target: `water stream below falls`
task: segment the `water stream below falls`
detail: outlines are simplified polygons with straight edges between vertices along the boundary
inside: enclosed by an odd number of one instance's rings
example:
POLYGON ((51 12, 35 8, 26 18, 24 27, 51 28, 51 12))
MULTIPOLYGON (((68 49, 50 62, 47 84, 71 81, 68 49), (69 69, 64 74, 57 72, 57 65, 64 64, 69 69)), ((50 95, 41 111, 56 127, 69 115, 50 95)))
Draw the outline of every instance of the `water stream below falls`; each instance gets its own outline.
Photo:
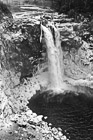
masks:
POLYGON ((57 101, 50 103, 46 103, 42 96, 42 95, 35 97, 34 99, 33 97, 30 101, 28 106, 35 112, 39 115, 43 115, 48 117, 46 121, 49 123, 52 123, 53 127, 58 127, 62 128, 64 134, 71 140, 93 140, 93 99, 91 98, 86 97, 82 95, 76 96, 75 95, 67 96, 63 97, 62 101, 61 103, 55 102, 57 101))

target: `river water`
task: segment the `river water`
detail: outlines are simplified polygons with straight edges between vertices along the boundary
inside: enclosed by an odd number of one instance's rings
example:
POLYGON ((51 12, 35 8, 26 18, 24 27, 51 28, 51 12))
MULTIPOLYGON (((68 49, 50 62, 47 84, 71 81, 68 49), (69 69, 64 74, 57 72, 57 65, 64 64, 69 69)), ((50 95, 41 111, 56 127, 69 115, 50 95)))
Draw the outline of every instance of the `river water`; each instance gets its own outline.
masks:
POLYGON ((60 103, 59 104, 58 99, 53 101, 54 102, 47 103, 43 97, 42 95, 36 96, 38 97, 33 98, 29 101, 29 105, 28 106, 35 112, 39 115, 43 115, 48 117, 46 121, 49 123, 52 123, 53 128, 54 127, 58 127, 62 128, 63 134, 64 134, 71 140, 93 140, 93 98, 90 98, 83 95, 76 96, 72 94, 62 97, 60 96, 62 99, 60 103))

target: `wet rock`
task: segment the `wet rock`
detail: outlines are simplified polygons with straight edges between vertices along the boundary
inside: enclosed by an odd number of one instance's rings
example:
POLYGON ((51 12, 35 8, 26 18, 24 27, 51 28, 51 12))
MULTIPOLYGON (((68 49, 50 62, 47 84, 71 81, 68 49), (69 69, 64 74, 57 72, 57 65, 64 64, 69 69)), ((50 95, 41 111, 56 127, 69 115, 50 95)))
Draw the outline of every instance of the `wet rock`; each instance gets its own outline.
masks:
POLYGON ((41 133, 42 132, 44 134, 49 134, 49 130, 45 129, 42 129, 41 133))
POLYGON ((58 134, 58 130, 54 127, 53 129, 52 127, 52 131, 54 135, 57 135, 58 134))
POLYGON ((44 117, 45 121, 48 117, 46 116, 44 117))
POLYGON ((34 113, 32 114, 33 118, 37 117, 37 115, 38 114, 34 113))
POLYGON ((26 113, 27 116, 31 116, 32 115, 32 111, 30 110, 29 109, 26 113))
POLYGON ((58 128, 58 131, 62 131, 62 129, 60 128, 58 128))
POLYGON ((37 116, 38 123, 39 122, 41 122, 43 117, 43 115, 41 115, 37 116))
POLYGON ((62 137, 63 135, 61 131, 59 131, 58 134, 59 137, 62 137))
POLYGON ((51 122, 50 124, 49 122, 49 126, 52 126, 51 122))
POLYGON ((66 136, 62 136, 61 139, 62 140, 67 140, 66 136))
POLYGON ((20 126, 27 126, 27 122, 22 121, 24 120, 21 120, 17 121, 17 124, 20 126))

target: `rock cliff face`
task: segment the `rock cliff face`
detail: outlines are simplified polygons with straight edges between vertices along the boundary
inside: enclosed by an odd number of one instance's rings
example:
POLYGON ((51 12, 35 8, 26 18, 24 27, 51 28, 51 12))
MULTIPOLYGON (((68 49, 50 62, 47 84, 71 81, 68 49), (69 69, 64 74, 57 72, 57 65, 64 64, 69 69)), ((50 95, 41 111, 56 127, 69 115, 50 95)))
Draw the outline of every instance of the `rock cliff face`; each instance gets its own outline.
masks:
MULTIPOLYGON (((8 13, 6 16, 3 10, 1 8, 2 18, 0 22, 0 90, 2 102, 0 104, 0 109, 1 107, 0 114, 3 112, 4 117, 5 117, 13 113, 20 111, 20 109, 24 108, 24 105, 26 108, 28 98, 30 97, 31 97, 32 93, 31 94, 32 88, 31 88, 30 92, 28 90, 26 93, 28 92, 29 94, 29 97, 27 95, 25 99, 25 90, 22 87, 19 91, 19 85, 21 84, 23 76, 24 77, 32 77, 32 73, 34 74, 36 70, 35 69, 35 67, 39 62, 38 57, 39 59, 40 55, 41 45, 39 40, 40 34, 40 30, 39 25, 36 25, 31 22, 32 18, 31 19, 31 15, 26 17, 26 22, 25 20, 25 16, 19 20, 14 18, 15 20, 12 19, 12 15, 10 14, 8 17, 8 13), (34 71, 33 71, 34 68, 35 71, 34 71), (22 90, 22 89, 23 89, 23 93, 22 90), (29 24, 30 22, 30 26, 29 24), (18 101, 17 99, 18 97, 18 101)), ((36 91, 34 90, 33 90, 34 93, 36 91)), ((27 14, 28 16, 28 11, 27 14)), ((35 23, 35 18, 34 21, 35 23)))
POLYGON ((83 42, 79 44, 79 48, 72 47, 69 51, 65 50, 64 53, 64 59, 65 73, 67 76, 77 80, 80 79, 87 79, 89 75, 92 75, 93 73, 92 74, 93 66, 93 52, 90 47, 88 43, 84 41, 81 41, 83 42))
MULTIPOLYGON (((89 33, 86 28, 86 27, 85 23, 74 23, 72 22, 63 15, 57 15, 55 12, 53 21, 58 24, 57 25, 60 31, 61 37, 61 44, 63 52, 64 68, 64 75, 72 80, 69 81, 70 84, 74 84, 74 86, 79 85, 83 86, 84 87, 91 87, 92 89, 92 77, 93 63, 92 61, 93 59, 92 42, 88 43, 88 41, 83 41, 83 37, 89 33)), ((13 24, 12 33, 11 44, 12 52, 10 53, 12 58, 9 62, 11 62, 11 67, 15 68, 16 72, 20 72, 20 74, 21 78, 33 76, 33 74, 39 73, 39 69, 44 65, 41 64, 47 61, 47 60, 43 54, 46 53, 46 46, 44 40, 42 44, 41 44, 39 39, 40 35, 40 27, 39 25, 40 21, 40 17, 38 16, 37 15, 34 19, 29 11, 27 14, 26 11, 23 15, 19 14, 14 15, 15 23, 13 24), (15 34, 13 33, 16 32, 15 34)), ((46 13, 45 18, 51 18, 51 13, 50 15, 46 13)), ((89 37, 92 41, 92 38, 91 33, 89 37)), ((43 70, 46 71, 47 69, 47 65, 43 70)), ((78 88, 75 90, 78 91, 78 88)), ((79 91, 82 92, 82 89, 79 91)))
MULTIPOLYGON (((71 91, 87 93, 85 91, 89 91, 90 96, 92 94, 93 80, 93 61, 92 63, 93 58, 93 54, 92 47, 93 49, 92 41, 90 43, 92 44, 90 44, 83 40, 82 34, 83 30, 85 30, 86 29, 83 24, 81 25, 78 23, 73 23, 71 19, 67 19, 65 15, 59 15, 56 13, 49 13, 48 9, 41 9, 37 10, 37 7, 33 7, 31 8, 35 10, 33 13, 31 11, 13 14, 14 18, 12 22, 12 18, 11 14, 6 16, 2 11, 2 20, 0 24, 0 57, 1 55, 0 64, 0 90, 4 91, 3 93, 7 96, 9 101, 13 103, 13 105, 9 104, 7 105, 10 109, 12 105, 13 107, 13 111, 16 112, 21 108, 27 105, 27 100, 31 98, 32 95, 36 93, 36 90, 40 90, 40 86, 46 87, 47 83, 47 77, 48 76, 43 73, 47 73, 48 68, 47 67, 46 50, 46 46, 44 41, 40 44, 40 22, 42 13, 45 12, 45 16, 44 18, 48 20, 51 20, 51 16, 53 16, 53 22, 56 23, 60 31, 61 37, 61 44, 63 52, 64 68, 64 76, 65 74, 64 82, 68 84, 67 87, 69 87, 73 90, 71 91), (31 78, 30 84, 27 85, 27 76, 31 78), (21 87, 22 82, 27 86, 22 85, 21 87), (76 32, 77 27, 78 29, 76 32), (24 96, 27 95, 26 97, 24 96)), ((87 35, 87 31, 85 31, 84 34, 86 33, 87 35)), ((93 36, 90 35, 92 40, 93 36)))

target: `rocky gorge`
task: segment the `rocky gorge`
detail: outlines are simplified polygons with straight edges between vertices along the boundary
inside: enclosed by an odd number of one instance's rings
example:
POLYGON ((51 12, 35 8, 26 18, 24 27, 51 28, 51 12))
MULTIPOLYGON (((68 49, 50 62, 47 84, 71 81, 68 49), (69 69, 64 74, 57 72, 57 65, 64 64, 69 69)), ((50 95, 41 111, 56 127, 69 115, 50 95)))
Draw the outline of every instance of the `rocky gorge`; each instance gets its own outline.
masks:
POLYGON ((69 139, 62 133, 62 128, 52 128, 51 124, 49 124, 41 119, 47 117, 41 115, 39 116, 35 113, 28 109, 27 105, 32 96, 36 96, 37 90, 42 92, 45 90, 48 83, 48 68, 46 54, 46 45, 43 38, 40 44, 40 33, 41 35, 40 24, 42 18, 44 25, 47 21, 54 22, 60 31, 61 37, 61 44, 63 52, 64 70, 64 83, 66 83, 66 87, 65 87, 63 92, 66 93, 74 92, 77 95, 81 93, 85 93, 89 96, 92 96, 93 80, 93 75, 92 71, 93 67, 93 53, 92 49, 93 45, 93 37, 91 33, 92 31, 92 22, 86 17, 82 22, 76 21, 72 18, 68 18, 67 15, 61 14, 60 15, 49 8, 44 9, 41 7, 30 5, 28 10, 28 6, 21 7, 22 12, 17 12, 7 15, 2 14, 2 19, 0 22, 0 53, 1 57, 0 61, 0 91, 1 101, 0 105, 1 111, 0 119, 1 131, 3 130, 3 135, 2 139, 6 139, 5 134, 5 130, 9 134, 7 139, 12 139, 14 140, 13 136, 14 134, 15 139, 42 139, 40 140, 48 139, 52 140, 53 139, 65 140, 69 139), (14 126, 13 130, 8 130, 9 126, 11 128, 12 124, 14 126))

